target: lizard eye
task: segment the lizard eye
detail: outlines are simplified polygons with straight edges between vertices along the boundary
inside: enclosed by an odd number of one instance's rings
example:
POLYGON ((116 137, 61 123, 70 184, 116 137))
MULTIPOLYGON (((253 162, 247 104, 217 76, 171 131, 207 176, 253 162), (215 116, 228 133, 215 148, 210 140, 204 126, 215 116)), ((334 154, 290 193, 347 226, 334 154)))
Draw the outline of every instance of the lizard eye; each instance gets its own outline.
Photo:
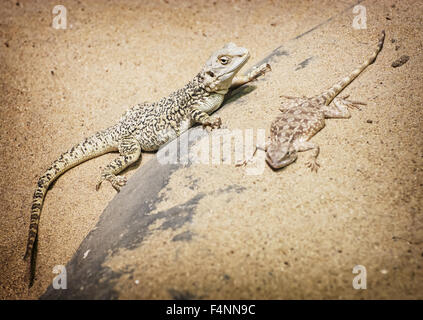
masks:
POLYGON ((224 65, 228 64, 230 60, 229 57, 225 56, 223 56, 219 57, 219 59, 220 63, 224 65))

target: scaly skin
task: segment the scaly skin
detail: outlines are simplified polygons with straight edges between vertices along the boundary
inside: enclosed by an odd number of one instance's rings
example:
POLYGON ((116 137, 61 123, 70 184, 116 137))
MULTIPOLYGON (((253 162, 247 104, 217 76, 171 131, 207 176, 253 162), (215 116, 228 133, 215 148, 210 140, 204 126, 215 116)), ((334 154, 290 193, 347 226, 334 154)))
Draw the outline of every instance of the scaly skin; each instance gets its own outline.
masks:
MULTIPOLYGON (((382 31, 377 48, 368 59, 348 76, 343 79, 328 90, 312 98, 282 96, 291 100, 287 103, 284 103, 280 111, 283 113, 272 122, 270 130, 270 138, 265 146, 257 146, 256 150, 259 149, 266 151, 266 161, 271 168, 275 169, 279 169, 293 163, 297 158, 297 153, 303 151, 312 150, 310 159, 306 164, 311 170, 317 172, 319 165, 316 160, 319 153, 319 146, 309 141, 313 136, 325 126, 325 119, 330 118, 350 118, 350 113, 348 108, 358 108, 358 105, 364 105, 364 103, 354 101, 346 100, 347 96, 342 99, 335 97, 361 73, 364 69, 375 61, 377 56, 382 49, 386 32, 382 31)), ((249 160, 242 164, 246 164, 249 160)))
POLYGON ((116 175, 141 158, 141 151, 156 151, 163 145, 181 134, 194 124, 199 123, 206 127, 215 128, 220 127, 222 119, 208 115, 219 108, 228 90, 237 87, 253 80, 270 70, 270 65, 263 65, 255 69, 247 76, 234 77, 249 59, 249 54, 247 49, 229 43, 223 48, 215 52, 209 59, 200 73, 191 81, 182 88, 155 103, 143 103, 130 108, 115 125, 97 133, 83 141, 61 155, 39 179, 33 198, 27 247, 24 257, 28 262, 29 287, 33 283, 35 268, 35 253, 33 249, 37 239, 39 221, 44 198, 51 183, 67 170, 83 162, 106 153, 118 151, 120 155, 103 169, 96 187, 97 191, 104 180, 108 180, 117 191, 126 184, 126 177, 116 175))

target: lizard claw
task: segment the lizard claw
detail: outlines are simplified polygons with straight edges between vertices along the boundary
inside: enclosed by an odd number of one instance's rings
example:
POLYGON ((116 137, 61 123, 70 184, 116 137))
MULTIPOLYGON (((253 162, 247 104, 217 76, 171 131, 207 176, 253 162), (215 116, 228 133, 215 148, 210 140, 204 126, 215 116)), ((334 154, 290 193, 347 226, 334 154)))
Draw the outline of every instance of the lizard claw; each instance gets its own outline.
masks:
POLYGON ((96 187, 96 191, 99 191, 100 188, 102 183, 104 180, 105 179, 101 179, 97 182, 96 187))
POLYGON ((272 69, 270 65, 270 64, 267 63, 262 65, 259 68, 260 74, 258 75, 263 75, 267 73, 268 72, 272 71, 272 69))
POLYGON ((249 158, 244 160, 244 161, 238 162, 235 164, 235 168, 236 167, 246 166, 249 162, 250 163, 254 161, 254 157, 258 149, 262 149, 261 147, 257 146, 256 147, 253 153, 249 158))
POLYGON ((116 176, 111 182, 112 185, 117 192, 120 192, 121 187, 125 186, 127 182, 127 178, 124 176, 116 176))
POLYGON ((251 79, 255 79, 254 80, 272 70, 270 65, 267 63, 265 64, 263 64, 256 68, 251 72, 251 79))
POLYGON ((205 128, 210 127, 208 128, 213 129, 220 128, 222 124, 221 118, 217 117, 215 118, 210 118, 207 122, 203 123, 203 128, 205 128))
POLYGON ((352 109, 352 108, 356 109, 361 110, 360 106, 363 105, 367 105, 366 103, 358 101, 350 100, 345 99, 350 95, 344 97, 340 99, 339 99, 341 103, 347 107, 348 108, 352 109))
POLYGON ((246 166, 249 161, 248 160, 244 160, 244 161, 236 163, 235 166, 236 167, 246 166))
POLYGON ((315 160, 311 160, 307 162, 306 161, 306 166, 313 172, 314 172, 318 173, 317 172, 320 166, 315 160))

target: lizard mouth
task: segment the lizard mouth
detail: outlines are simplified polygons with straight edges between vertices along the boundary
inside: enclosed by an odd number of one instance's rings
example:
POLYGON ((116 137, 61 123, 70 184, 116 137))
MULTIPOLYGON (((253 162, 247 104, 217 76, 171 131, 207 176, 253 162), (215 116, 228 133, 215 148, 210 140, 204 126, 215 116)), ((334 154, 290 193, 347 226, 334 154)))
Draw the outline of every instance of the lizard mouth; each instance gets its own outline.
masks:
MULTIPOLYGON (((236 74, 246 63, 249 59, 250 57, 250 53, 247 51, 245 55, 244 60, 239 64, 230 70, 223 74, 218 77, 219 80, 225 80, 230 78, 236 74)), ((239 55, 235 57, 243 57, 243 55, 239 55)))

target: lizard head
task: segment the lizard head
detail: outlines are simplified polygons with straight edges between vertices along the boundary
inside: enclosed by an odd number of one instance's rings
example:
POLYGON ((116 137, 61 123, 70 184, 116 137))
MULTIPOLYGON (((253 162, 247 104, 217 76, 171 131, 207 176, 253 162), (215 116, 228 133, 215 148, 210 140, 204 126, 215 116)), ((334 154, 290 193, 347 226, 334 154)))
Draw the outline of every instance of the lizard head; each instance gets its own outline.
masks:
POLYGON ((204 84, 207 91, 212 92, 216 92, 224 94, 226 93, 231 85, 233 78, 249 59, 250 55, 246 48, 236 46, 234 43, 228 43, 221 49, 213 53, 206 63, 202 71, 204 78, 204 84))
POLYGON ((297 152, 290 142, 286 142, 274 141, 267 147, 266 152, 266 162, 274 169, 279 169, 289 165, 297 159, 297 152))

